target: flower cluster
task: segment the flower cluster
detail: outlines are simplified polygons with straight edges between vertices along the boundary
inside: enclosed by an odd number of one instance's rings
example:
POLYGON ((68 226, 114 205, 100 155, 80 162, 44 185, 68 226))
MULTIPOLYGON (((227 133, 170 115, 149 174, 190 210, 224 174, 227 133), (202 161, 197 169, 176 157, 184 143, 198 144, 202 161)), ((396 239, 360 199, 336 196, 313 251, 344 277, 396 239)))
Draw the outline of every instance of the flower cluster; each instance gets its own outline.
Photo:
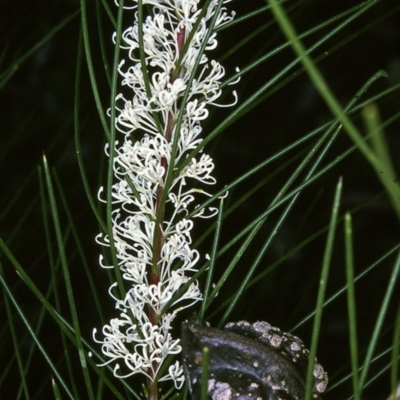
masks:
MULTIPOLYGON (((206 215, 203 210, 196 210, 195 202, 197 193, 209 194, 201 189, 193 186, 190 181, 208 185, 214 184, 212 158, 202 153, 188 161, 188 154, 201 143, 201 123, 208 115, 207 105, 213 105, 221 94, 220 84, 226 71, 217 61, 211 61, 199 51, 207 36, 206 50, 214 49, 217 44, 215 32, 208 36, 209 22, 219 9, 214 28, 231 21, 234 15, 228 15, 224 7, 219 8, 220 0, 212 0, 204 15, 200 18, 199 0, 143 0, 144 4, 153 6, 152 11, 143 21, 142 28, 146 70, 143 71, 140 56, 140 38, 137 11, 133 25, 123 32, 121 48, 127 51, 130 66, 126 68, 124 59, 117 68, 122 78, 122 85, 131 89, 128 99, 120 93, 117 97, 116 129, 123 134, 121 142, 116 142, 113 163, 115 179, 112 189, 113 203, 113 242, 122 276, 129 287, 123 300, 114 294, 117 284, 111 285, 110 291, 120 315, 102 328, 104 339, 95 341, 102 344, 102 352, 111 359, 105 363, 121 360, 129 370, 127 374, 118 376, 119 363, 113 368, 116 376, 125 377, 137 373, 144 374, 151 381, 173 380, 178 389, 184 380, 179 361, 172 365, 163 377, 156 376, 168 355, 180 353, 179 339, 173 339, 170 333, 171 323, 178 312, 200 300, 202 296, 196 281, 190 278, 196 270, 199 253, 191 248, 193 221, 189 217, 189 210, 195 210, 194 216, 208 216, 216 214, 214 208, 206 215), (188 83, 196 62, 201 57, 197 75, 188 88, 188 83), (189 46, 185 43, 195 28, 189 46), (183 115, 179 127, 177 122, 180 111, 183 115), (188 97, 184 105, 182 100, 187 91, 188 97), (185 162, 185 167, 178 169, 185 162)), ((97 240, 101 245, 110 246, 109 236, 98 235, 97 240)), ((114 268, 103 264, 102 257, 99 261, 104 268, 114 268)), ((131 8, 138 8, 136 0, 131 8)))

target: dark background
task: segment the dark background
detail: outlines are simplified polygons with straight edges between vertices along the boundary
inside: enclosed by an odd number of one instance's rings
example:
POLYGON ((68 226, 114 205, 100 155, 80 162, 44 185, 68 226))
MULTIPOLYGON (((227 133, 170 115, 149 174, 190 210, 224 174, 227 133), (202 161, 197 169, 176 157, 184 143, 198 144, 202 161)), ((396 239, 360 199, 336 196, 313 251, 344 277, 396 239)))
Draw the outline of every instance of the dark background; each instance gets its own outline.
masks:
MULTIPOLYGON (((74 90, 81 15, 77 14, 67 25, 48 40, 28 58, 16 66, 17 70, 1 91, 0 171, 1 193, 0 235, 40 289, 47 290, 50 279, 37 172, 44 153, 51 167, 55 168, 65 193, 90 265, 104 297, 106 320, 113 316, 113 305, 107 294, 108 283, 106 274, 98 265, 99 249, 94 240, 99 228, 87 201, 76 161, 73 133, 74 90)), ((332 118, 309 79, 302 73, 233 124, 208 147, 216 163, 216 175, 220 189, 269 156, 332 118)), ((325 44, 313 56, 329 51, 329 56, 319 63, 319 67, 339 100, 345 105, 362 85, 379 69, 387 70, 389 77, 377 81, 364 97, 372 96, 400 82, 400 37, 399 8, 395 1, 382 0, 325 44), (363 33, 333 51, 332 47, 362 30, 363 33)), ((322 234, 287 260, 244 294, 230 320, 266 320, 288 332, 314 309, 326 235, 322 234)), ((350 210, 379 194, 383 189, 372 169, 359 154, 354 153, 305 190, 264 257, 260 270, 271 265, 292 248, 328 224, 334 191, 339 177, 343 178, 344 185, 341 211, 350 210)), ((5 71, 64 19, 79 9, 78 1, 2 1, 0 7, 1 72, 5 71)), ((383 196, 365 206, 353 216, 354 221, 356 273, 360 273, 399 242, 399 226, 388 200, 383 196)), ((234 73, 235 66, 242 68, 285 41, 275 23, 225 60, 226 50, 271 18, 270 13, 261 12, 256 17, 231 29, 220 32, 218 49, 210 56, 226 65, 228 76, 234 73)), ((349 358, 346 296, 342 295, 325 310, 318 353, 319 359, 334 381, 347 374, 349 358)), ((83 154, 93 195, 105 181, 103 151, 105 139, 94 103, 85 63, 82 67, 81 104, 80 110, 83 154)), ((363 359, 395 258, 395 253, 357 284, 359 347, 363 359)), ((295 166, 291 166, 280 173, 225 220, 220 244, 224 244, 268 207, 295 166)), ((90 340, 93 326, 101 327, 80 260, 73 245, 69 241, 70 268, 85 339, 90 340)), ((291 12, 297 31, 302 32, 359 3, 355 1, 310 1, 291 12)), ((294 59, 290 48, 263 63, 236 85, 240 103, 294 59)), ((267 221, 219 295, 220 304, 236 292, 247 270, 276 223, 281 212, 279 208, 267 221)), ((98 29, 95 3, 90 1, 88 6, 94 59, 103 107, 108 108, 110 95, 96 34, 98 29)), ((8 261, 2 257, 6 278, 31 321, 35 322, 40 306, 19 281, 8 261)), ((335 292, 345 284, 342 225, 339 225, 327 296, 335 292)), ((266 168, 233 191, 227 202, 227 207, 260 180, 277 169, 301 150, 297 149, 266 168)), ((41 340, 53 358, 60 360, 60 343, 56 325, 46 320, 40 334, 41 340)), ((32 388, 49 387, 50 373, 40 354, 36 352, 35 365, 27 375, 32 388)), ((382 330, 377 353, 390 346, 398 299, 398 285, 382 330)), ((387 372, 365 391, 363 399, 385 399, 391 389, 387 372)), ((399 120, 395 120, 385 131, 395 166, 399 171, 399 120)), ((378 102, 383 121, 399 111, 399 91, 378 102)), ((17 369, 4 374, 1 392, 8 391, 7 398, 13 398, 20 383, 17 369)), ((325 166, 352 144, 343 131, 326 156, 325 166)), ((265 5, 262 1, 236 1, 226 5, 240 16, 265 5)), ((113 28, 102 10, 101 19, 106 36, 106 52, 111 62, 113 47, 110 38, 113 28)), ((4 323, 1 354, 3 365, 10 361, 11 339, 4 323)), ((203 128, 207 134, 230 110, 217 108, 203 128)), ((352 386, 344 384, 326 395, 326 399, 348 399, 352 386)), ((312 325, 310 321, 293 332, 309 343, 312 325)), ((216 276, 220 275, 235 253, 236 248, 219 259, 216 276)), ((25 351, 33 344, 16 317, 17 326, 25 351)), ((305 39, 308 47, 329 31, 329 27, 305 39)), ((217 325, 224 311, 214 312, 209 310, 211 325, 217 325)), ((199 249, 202 254, 210 252, 210 241, 205 241, 199 249)), ((208 220, 198 224, 197 236, 210 225, 208 220)), ((363 125, 357 113, 353 120, 363 130, 363 125)), ((389 361, 387 357, 380 366, 371 368, 375 372, 389 361)), ((65 214, 61 212, 61 224, 67 224, 65 214)), ((224 102, 230 103, 229 89, 224 102)), ((300 148, 306 150, 313 140, 300 148)))

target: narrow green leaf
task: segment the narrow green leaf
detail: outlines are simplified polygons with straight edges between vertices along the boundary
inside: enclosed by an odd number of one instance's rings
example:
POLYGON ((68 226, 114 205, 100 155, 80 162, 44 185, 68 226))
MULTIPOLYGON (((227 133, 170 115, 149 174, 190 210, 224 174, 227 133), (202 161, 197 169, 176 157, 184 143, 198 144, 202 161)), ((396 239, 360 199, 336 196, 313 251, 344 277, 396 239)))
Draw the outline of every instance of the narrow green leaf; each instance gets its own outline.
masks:
POLYGON ((47 188, 49 197, 50 207, 52 215, 60 259, 61 263, 68 301, 72 318, 81 366, 86 386, 88 397, 89 399, 94 400, 94 394, 87 366, 86 357, 86 353, 83 346, 79 323, 75 301, 70 277, 68 264, 63 241, 55 196, 49 169, 46 158, 44 156, 43 163, 47 188))
POLYGON ((58 386, 53 377, 52 379, 52 387, 55 400, 62 400, 61 394, 59 390, 58 386))
POLYGON ((219 242, 222 225, 224 199, 220 199, 220 206, 218 211, 218 215, 217 224, 215 230, 214 238, 210 260, 210 264, 207 276, 206 284, 204 289, 203 296, 203 300, 201 304, 201 309, 199 313, 199 318, 201 322, 204 317, 205 308, 208 300, 208 296, 211 290, 212 282, 217 255, 217 251, 219 242))
POLYGON ((85 54, 93 93, 95 102, 102 126, 105 134, 108 139, 110 134, 109 134, 107 119, 101 101, 97 81, 95 72, 94 65, 91 53, 91 49, 89 31, 89 27, 87 13, 87 0, 80 0, 81 8, 81 21, 85 54))
POLYGON ((80 174, 84 187, 86 195, 92 210, 97 219, 97 220, 103 231, 106 231, 106 224, 101 216, 97 206, 97 204, 92 194, 89 182, 87 177, 86 168, 83 160, 81 143, 80 114, 80 102, 81 92, 80 88, 81 78, 82 49, 82 37, 81 34, 78 44, 78 51, 76 69, 74 103, 74 134, 76 153, 80 174))
POLYGON ((390 400, 398 400, 400 397, 400 376, 399 372, 400 354, 400 306, 398 309, 393 338, 393 343, 391 363, 391 396, 390 400))
POLYGON ((204 347, 202 353, 202 365, 201 386, 201 400, 208 400, 209 396, 208 395, 208 384, 209 372, 210 352, 208 348, 209 347, 204 347))
POLYGON ((342 188, 342 179, 339 179, 336 189, 329 228, 322 264, 321 273, 314 320, 313 329, 308 366, 307 372, 306 387, 305 400, 312 400, 313 373, 317 351, 318 341, 321 325, 323 308, 328 279, 329 271, 334 248, 334 242, 337 224, 342 188))
POLYGON ((381 177, 385 180, 388 192, 393 208, 400 213, 400 198, 398 189, 399 185, 395 169, 393 165, 381 122, 378 106, 374 103, 369 103, 362 109, 362 114, 368 135, 371 139, 372 150, 371 150, 379 161, 382 169, 380 172, 381 175, 386 174, 385 178, 381 177))
MULTIPOLYGON (((113 267, 114 265, 113 273, 117 282, 118 288, 121 298, 126 298, 126 292, 124 285, 121 272, 118 266, 117 253, 115 246, 113 231, 113 213, 112 190, 114 179, 114 162, 116 139, 116 130, 115 123, 116 111, 115 102, 117 90, 118 67, 121 41, 122 35, 122 23, 124 0, 119 0, 119 4, 116 35, 116 44, 114 49, 114 53, 111 90, 111 94, 110 101, 111 105, 110 112, 110 126, 108 139, 109 151, 107 173, 106 196, 106 215, 107 233, 110 246, 110 251, 113 267)), ((128 312, 132 319, 135 320, 132 314, 131 309, 128 312)))
POLYGON ((363 365, 362 371, 360 377, 360 387, 363 388, 366 381, 366 379, 371 363, 372 358, 379 339, 379 336, 383 327, 383 323, 386 313, 388 309, 391 298, 392 298, 399 274, 400 268, 400 252, 399 252, 392 270, 392 272, 381 306, 377 319, 375 323, 373 332, 370 341, 363 365))
MULTIPOLYGON (((54 245, 53 240, 54 235, 53 235, 50 227, 51 223, 49 220, 51 216, 49 214, 48 210, 49 206, 45 192, 45 185, 42 170, 39 168, 39 176, 40 192, 44 227, 49 261, 51 278, 48 291, 49 295, 45 297, 50 299, 50 293, 54 295, 55 305, 56 310, 60 313, 62 309, 61 302, 61 293, 62 289, 59 288, 58 282, 60 282, 60 258, 55 256, 53 250, 54 245)), ((68 350, 67 342, 67 338, 64 332, 60 330, 62 345, 65 355, 64 363, 67 367, 74 397, 78 398, 78 390, 75 382, 74 371, 71 360, 70 353, 68 350)))
POLYGON ((349 332, 350 346, 351 362, 353 382, 353 391, 355 400, 361 400, 361 389, 359 385, 358 360, 357 331, 356 306, 354 283, 354 266, 353 243, 353 238, 351 217, 350 213, 346 213, 345 218, 344 231, 345 229, 345 245, 346 267, 347 289, 348 318, 349 322, 349 332))

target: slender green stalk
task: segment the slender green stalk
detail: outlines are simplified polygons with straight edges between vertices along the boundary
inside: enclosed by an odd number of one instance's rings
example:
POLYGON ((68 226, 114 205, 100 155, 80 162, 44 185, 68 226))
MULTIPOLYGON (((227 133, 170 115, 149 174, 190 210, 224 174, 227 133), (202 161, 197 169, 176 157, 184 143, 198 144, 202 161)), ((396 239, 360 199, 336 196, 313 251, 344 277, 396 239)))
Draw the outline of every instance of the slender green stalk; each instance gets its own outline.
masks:
POLYGON ((217 223, 215 229, 214 239, 212 249, 209 269, 208 271, 206 284, 203 293, 203 300, 201 304, 201 309, 199 313, 199 318, 201 322, 204 317, 205 309, 208 299, 209 294, 211 289, 217 255, 218 246, 221 232, 222 225, 223 211, 224 199, 220 199, 220 204, 217 223))
POLYGON ((210 356, 210 352, 208 347, 204 347, 202 353, 202 365, 201 386, 201 400, 206 400, 209 398, 208 393, 208 388, 209 368, 210 356))
POLYGON ((94 394, 87 366, 86 358, 87 356, 83 347, 82 338, 73 291, 66 254, 64 245, 58 213, 56 201, 50 174, 46 158, 44 157, 43 162, 47 188, 48 190, 49 200, 54 226, 58 248, 66 289, 73 324, 77 343, 78 350, 82 371, 86 386, 88 398, 94 400, 94 394))
POLYGON ((80 114, 80 105, 81 91, 80 87, 81 79, 82 49, 83 45, 82 36, 81 34, 78 44, 78 49, 76 69, 75 82, 74 105, 74 135, 77 161, 80 173, 80 175, 88 201, 95 216, 99 224, 104 231, 106 231, 106 225, 98 209, 97 204, 92 194, 89 182, 87 177, 86 168, 83 160, 81 143, 80 114))
POLYGON ((113 270, 118 286, 121 298, 125 298, 126 292, 121 273, 120 268, 118 268, 117 251, 116 252, 113 230, 113 215, 112 211, 113 204, 112 193, 112 189, 114 178, 114 162, 116 139, 116 129, 115 124, 116 112, 115 101, 117 92, 118 72, 118 66, 122 33, 122 25, 124 0, 119 0, 118 18, 117 19, 116 44, 114 52, 114 57, 112 65, 113 68, 111 84, 111 94, 110 101, 111 105, 110 112, 110 124, 108 141, 109 145, 109 153, 107 173, 106 198, 106 220, 108 237, 110 242, 110 251, 112 263, 115 267, 113 270))
POLYGON ((399 400, 398 391, 400 379, 399 371, 400 347, 400 306, 398 309, 393 338, 393 343, 391 363, 391 396, 390 400, 399 400))
POLYGON ((308 363, 306 385, 305 400, 312 400, 313 373, 321 325, 323 308, 329 272, 334 246, 334 242, 337 224, 342 188, 342 179, 340 179, 337 185, 333 205, 332 212, 322 265, 320 281, 313 327, 313 331, 310 349, 309 361, 308 363))
POLYGON ((62 400, 61 394, 59 390, 58 386, 53 377, 52 380, 52 386, 54 397, 55 400, 62 400))
POLYGON ((104 319, 103 312, 101 304, 101 300, 99 296, 95 281, 94 275, 87 259, 82 242, 81 241, 72 213, 65 194, 58 176, 57 172, 54 172, 54 178, 60 197, 62 203, 63 209, 68 219, 69 224, 76 247, 82 262, 83 268, 87 276, 90 290, 90 294, 93 298, 98 314, 103 321, 104 319))
POLYGON ((383 322, 398 279, 399 274, 400 270, 400 252, 399 252, 394 265, 392 272, 381 306, 374 328, 365 358, 363 365, 362 371, 360 377, 360 387, 362 388, 365 384, 367 375, 370 367, 372 358, 379 339, 379 336, 383 327, 383 322))
POLYGON ((81 20, 83 37, 84 47, 89 74, 91 84, 96 106, 104 132, 108 139, 110 134, 108 127, 107 119, 102 105, 98 86, 92 57, 91 50, 88 19, 87 12, 87 0, 80 0, 81 8, 81 20))
MULTIPOLYGON (((385 173, 391 185, 396 185, 398 188, 398 181, 396 172, 392 162, 389 149, 385 137, 378 107, 376 103, 368 103, 362 110, 362 114, 366 128, 366 132, 371 139, 371 149, 379 160, 383 168, 380 172, 380 176, 385 173)), ((396 197, 396 193, 389 192, 392 202, 394 208, 400 208, 400 197, 396 197)))
POLYGON ((350 349, 354 396, 355 400, 361 400, 361 389, 359 384, 358 359, 357 333, 356 306, 354 283, 354 266, 353 243, 353 238, 351 217, 351 213, 346 213, 344 226, 345 230, 346 267, 347 289, 348 318, 349 322, 349 327, 350 349))
MULTIPOLYGON (((98 28, 98 37, 99 39, 101 56, 105 74, 108 82, 111 88, 112 83, 112 79, 111 75, 112 71, 107 55, 107 51, 108 35, 104 33, 103 22, 103 14, 101 14, 102 7, 100 7, 100 2, 96 0, 96 17, 98 28)), ((102 0, 102 4, 106 10, 108 16, 112 15, 112 21, 113 25, 115 29, 117 24, 109 6, 102 0)))
MULTIPOLYGON (((60 281, 59 277, 60 267, 60 258, 57 259, 53 251, 53 239, 54 235, 51 230, 51 224, 48 209, 49 205, 47 200, 46 191, 42 169, 39 169, 39 178, 41 202, 43 217, 43 224, 45 232, 48 256, 49 259, 50 273, 51 278, 49 288, 49 292, 54 295, 55 307, 58 311, 62 310, 62 305, 61 296, 58 283, 60 281)), ((62 330, 60 332, 61 336, 62 346, 65 351, 65 358, 64 363, 66 364, 70 379, 73 393, 76 398, 78 397, 78 390, 77 388, 73 365, 67 344, 67 338, 62 330)))

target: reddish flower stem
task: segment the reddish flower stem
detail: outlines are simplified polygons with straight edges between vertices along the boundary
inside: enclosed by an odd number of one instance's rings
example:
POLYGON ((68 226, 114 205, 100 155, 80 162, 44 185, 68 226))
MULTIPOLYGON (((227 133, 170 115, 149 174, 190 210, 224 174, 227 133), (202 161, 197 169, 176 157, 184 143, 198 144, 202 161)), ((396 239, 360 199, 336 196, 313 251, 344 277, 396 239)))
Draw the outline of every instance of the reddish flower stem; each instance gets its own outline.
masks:
MULTIPOLYGON (((162 229, 164 218, 164 211, 163 209, 159 225, 159 233, 155 244, 154 253, 155 257, 153 258, 154 262, 150 278, 150 285, 158 285, 160 281, 160 275, 159 262, 161 259, 161 253, 164 241, 163 231, 162 229)), ((147 385, 148 391, 148 400, 158 400, 158 391, 157 382, 154 381, 153 371, 158 370, 158 362, 153 362, 153 368, 148 371, 150 376, 152 379, 148 379, 147 385)), ((172 134, 174 121, 172 111, 168 115, 164 135, 168 143, 170 143, 172 139, 172 134)), ((177 60, 184 44, 185 30, 183 27, 178 34, 177 41, 177 51, 176 58, 177 60)), ((159 212, 164 191, 164 185, 160 184, 157 191, 156 209, 157 213, 159 212)), ((152 307, 149 307, 149 320, 154 325, 158 324, 158 320, 159 316, 152 307)), ((166 178, 169 165, 167 160, 165 157, 161 159, 161 164, 164 169, 164 173, 163 178, 166 178)), ((170 81, 171 85, 175 80, 172 72, 170 81)))

